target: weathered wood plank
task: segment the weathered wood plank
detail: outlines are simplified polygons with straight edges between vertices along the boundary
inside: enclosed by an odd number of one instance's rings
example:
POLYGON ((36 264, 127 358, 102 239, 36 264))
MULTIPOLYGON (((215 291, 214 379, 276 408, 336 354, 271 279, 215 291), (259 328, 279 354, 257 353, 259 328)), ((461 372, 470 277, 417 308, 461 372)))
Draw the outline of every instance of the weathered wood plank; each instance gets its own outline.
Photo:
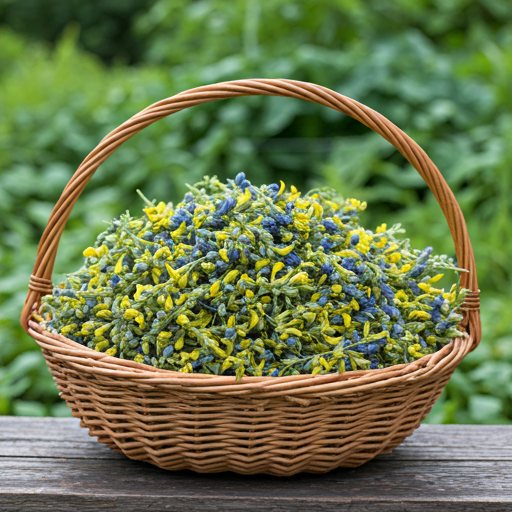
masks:
POLYGON ((79 429, 77 419, 0 417, 0 511, 36 511, 48 509, 58 512, 78 509, 82 512, 104 510, 129 512, 142 510, 261 511, 360 511, 364 512, 419 511, 512 511, 512 427, 496 426, 424 425, 392 454, 386 455, 355 469, 334 471, 324 475, 301 474, 291 478, 227 474, 203 475, 190 472, 167 472, 144 463, 132 461, 103 447, 83 429, 79 429))
POLYGON ((35 509, 43 503, 55 510, 71 510, 70 503, 78 504, 83 512, 97 510, 99 504, 108 504, 111 510, 134 511, 153 507, 157 510, 240 510, 260 511, 279 510, 353 510, 357 503, 357 510, 434 510, 429 505, 436 504, 444 510, 512 510, 511 464, 507 462, 446 462, 442 464, 429 461, 375 461, 355 470, 339 470, 323 475, 301 475, 285 479, 260 476, 246 477, 235 475, 198 475, 186 472, 169 473, 142 463, 127 461, 75 460, 16 458, 3 459, 0 471, 0 510, 19 510, 14 506, 23 504, 23 510, 35 509))
MULTIPOLYGON (((512 427, 504 425, 422 425, 419 429, 391 454, 378 457, 383 459, 404 460, 512 460, 512 427)), ((0 416, 0 457, 13 456, 59 457, 78 458, 109 458, 118 459, 123 457, 97 442, 96 438, 89 436, 86 429, 79 428, 79 420, 74 418, 33 418, 0 416)))

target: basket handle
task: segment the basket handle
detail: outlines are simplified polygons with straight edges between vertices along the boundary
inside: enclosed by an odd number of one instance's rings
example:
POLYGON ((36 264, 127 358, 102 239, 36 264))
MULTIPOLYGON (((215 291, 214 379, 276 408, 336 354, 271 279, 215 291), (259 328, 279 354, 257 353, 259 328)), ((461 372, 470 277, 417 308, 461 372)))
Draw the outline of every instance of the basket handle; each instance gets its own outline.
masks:
POLYGON ((463 305, 464 318, 461 324, 474 339, 473 348, 479 343, 481 336, 479 309, 479 294, 474 256, 463 214, 452 192, 440 172, 423 150, 407 135, 379 113, 356 101, 324 87, 309 83, 280 79, 250 79, 221 83, 194 88, 158 102, 141 111, 107 135, 84 160, 67 185, 52 212, 39 244, 37 256, 29 284, 29 290, 21 316, 21 324, 26 331, 30 315, 42 296, 52 293, 51 277, 60 238, 75 203, 98 167, 124 142, 149 125, 165 117, 190 107, 211 101, 235 97, 261 95, 292 97, 326 106, 352 117, 379 134, 389 142, 412 164, 428 185, 442 209, 449 226, 454 243, 459 267, 466 269, 469 273, 462 273, 460 277, 461 286, 470 290, 463 305))

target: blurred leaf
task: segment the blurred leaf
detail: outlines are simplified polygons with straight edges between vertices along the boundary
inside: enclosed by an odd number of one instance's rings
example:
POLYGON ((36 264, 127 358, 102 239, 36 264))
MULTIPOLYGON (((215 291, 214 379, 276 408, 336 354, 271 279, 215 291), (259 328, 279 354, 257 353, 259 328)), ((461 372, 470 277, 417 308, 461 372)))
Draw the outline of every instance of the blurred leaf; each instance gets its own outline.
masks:
POLYGON ((469 412, 473 420, 478 423, 483 423, 490 424, 495 423, 503 408, 503 402, 498 398, 486 395, 473 395, 469 398, 468 405, 469 412))

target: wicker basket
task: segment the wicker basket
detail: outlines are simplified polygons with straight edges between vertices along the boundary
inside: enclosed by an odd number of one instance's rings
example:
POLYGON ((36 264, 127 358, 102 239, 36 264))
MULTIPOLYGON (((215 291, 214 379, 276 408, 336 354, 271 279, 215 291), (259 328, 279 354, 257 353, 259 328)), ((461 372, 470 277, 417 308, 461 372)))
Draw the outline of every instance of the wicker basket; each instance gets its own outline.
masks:
POLYGON ((85 159, 67 185, 52 213, 41 240, 21 319, 22 326, 39 344, 63 398, 84 426, 101 442, 133 459, 142 460, 169 470, 190 469, 199 472, 232 471, 245 474, 264 473, 283 476, 302 472, 326 472, 334 468, 359 466, 379 454, 389 452, 414 431, 430 410, 458 364, 480 342, 479 296, 473 251, 463 216, 453 194, 437 168, 417 144, 388 120, 368 107, 326 88, 313 84, 281 79, 255 79, 216 84, 189 90, 150 106, 107 135, 85 159), (51 276, 60 237, 74 204, 100 164, 124 142, 153 122, 189 107, 219 99, 252 95, 285 96, 322 104, 352 117, 378 133, 397 148, 425 180, 442 208, 453 238, 459 265, 470 272, 461 274, 461 285, 471 290, 463 306, 464 318, 460 325, 468 334, 453 341, 438 352, 409 363, 383 369, 314 376, 304 375, 281 377, 247 377, 237 382, 234 377, 179 373, 115 358, 85 347, 62 336, 49 333, 30 317, 43 295, 52 293, 51 276))

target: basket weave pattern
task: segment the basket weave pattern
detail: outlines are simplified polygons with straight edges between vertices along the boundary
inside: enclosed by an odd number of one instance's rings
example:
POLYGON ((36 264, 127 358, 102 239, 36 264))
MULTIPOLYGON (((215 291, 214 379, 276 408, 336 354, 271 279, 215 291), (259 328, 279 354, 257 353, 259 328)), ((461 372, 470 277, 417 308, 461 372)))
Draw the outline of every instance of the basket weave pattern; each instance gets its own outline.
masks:
POLYGON ((133 459, 143 460, 169 470, 190 469, 200 472, 233 471, 246 474, 263 473, 283 476, 305 471, 322 473, 337 467, 355 467, 382 453, 389 452, 413 432, 428 413, 455 369, 465 355, 476 347, 481 337, 478 290, 473 252, 462 213, 450 189, 433 163, 417 144, 388 120, 368 107, 328 89, 314 84, 279 79, 257 79, 221 83, 190 90, 159 102, 142 111, 106 136, 86 158, 68 184, 53 211, 41 240, 21 320, 23 326, 41 347, 50 370, 64 399, 81 422, 101 442, 133 459), (409 363, 383 369, 314 376, 306 375, 283 377, 246 377, 239 382, 233 377, 181 373, 159 369, 99 353, 59 335, 49 333, 31 317, 42 296, 52 292, 51 275, 60 238, 74 204, 99 165, 125 141, 155 121, 189 107, 214 100, 249 95, 287 96, 321 104, 351 116, 381 135, 398 149, 426 181, 443 210, 453 238, 459 266, 470 271, 461 275, 461 286, 471 289, 463 306, 464 318, 460 325, 468 335, 453 341, 438 352, 409 363))

